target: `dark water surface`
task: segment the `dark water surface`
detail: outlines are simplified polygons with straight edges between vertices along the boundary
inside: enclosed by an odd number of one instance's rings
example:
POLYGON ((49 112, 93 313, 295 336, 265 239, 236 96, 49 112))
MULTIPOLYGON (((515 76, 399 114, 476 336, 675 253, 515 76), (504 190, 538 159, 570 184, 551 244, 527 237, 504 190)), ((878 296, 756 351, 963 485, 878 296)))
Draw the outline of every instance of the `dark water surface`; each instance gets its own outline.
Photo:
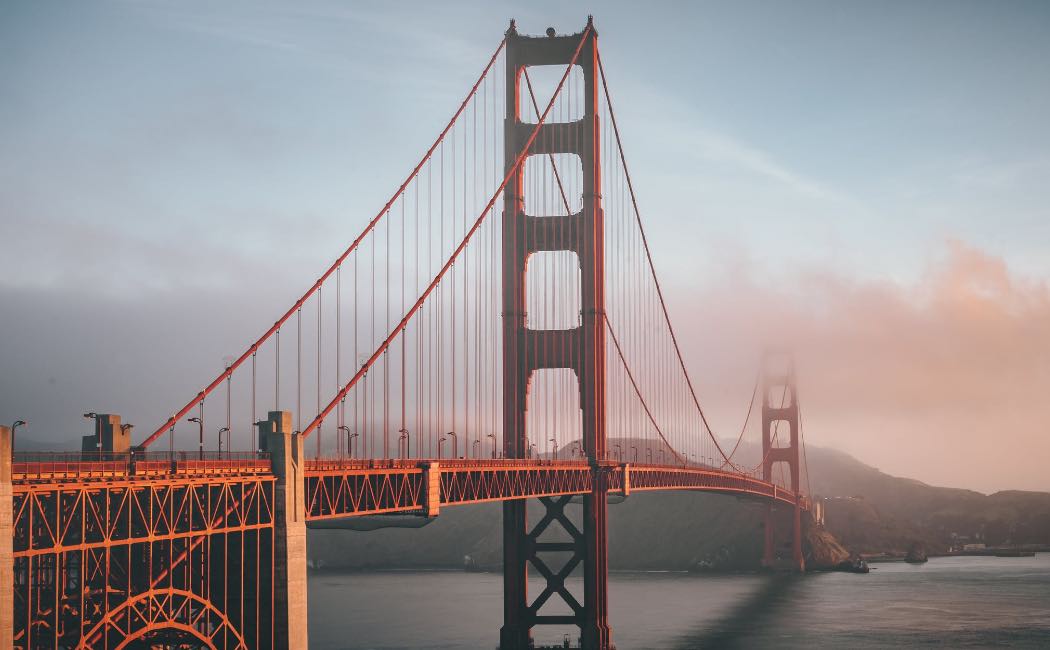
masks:
MULTIPOLYGON (((1030 558, 935 558, 923 566, 884 562, 867 575, 833 573, 798 576, 711 576, 671 573, 615 573, 610 575, 610 607, 614 641, 620 650, 644 648, 880 648, 893 646, 963 648, 1009 647, 1050 649, 1050 553, 1030 558)), ((314 573, 309 577, 310 647, 325 650, 380 648, 495 648, 502 617, 502 576, 497 574, 450 572, 340 574, 314 573)), ((537 636, 537 642, 559 643, 564 635, 559 631, 537 636)))

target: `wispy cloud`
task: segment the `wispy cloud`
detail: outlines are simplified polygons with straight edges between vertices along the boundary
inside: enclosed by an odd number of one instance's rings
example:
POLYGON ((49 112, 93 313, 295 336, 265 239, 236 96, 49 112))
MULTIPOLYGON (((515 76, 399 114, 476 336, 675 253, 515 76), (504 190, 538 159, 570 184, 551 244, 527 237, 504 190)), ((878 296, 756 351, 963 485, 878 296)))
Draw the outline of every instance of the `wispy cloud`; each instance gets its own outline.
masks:
POLYGON ((817 180, 809 178, 788 168, 767 152, 757 147, 750 145, 728 135, 697 126, 678 131, 685 134, 679 142, 679 146, 692 151, 694 155, 716 163, 731 165, 767 179, 777 182, 801 195, 820 199, 838 201, 846 200, 845 195, 817 180))

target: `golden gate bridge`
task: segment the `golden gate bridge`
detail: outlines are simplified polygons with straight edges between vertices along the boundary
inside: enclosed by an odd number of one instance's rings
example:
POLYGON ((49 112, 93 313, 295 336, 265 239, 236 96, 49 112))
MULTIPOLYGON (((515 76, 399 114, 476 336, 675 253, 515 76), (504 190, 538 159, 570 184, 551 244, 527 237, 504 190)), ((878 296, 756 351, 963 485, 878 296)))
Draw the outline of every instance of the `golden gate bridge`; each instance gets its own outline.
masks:
POLYGON ((607 602, 607 523, 609 496, 649 490, 699 490, 740 496, 766 503, 764 563, 804 569, 800 518, 809 505, 799 403, 790 358, 767 353, 740 434, 719 439, 711 429, 687 369, 657 275, 623 147, 592 20, 579 34, 527 36, 511 26, 445 127, 377 215, 297 301, 208 384, 137 445, 118 415, 89 413, 96 427, 78 453, 12 454, 12 430, 0 427, 0 587, 4 591, 0 648, 304 648, 308 646, 306 529, 332 520, 405 514, 434 518, 446 506, 502 501, 504 604, 500 648, 531 648, 537 626, 575 627, 581 648, 612 648, 607 602), (776 544, 774 507, 793 513, 789 544, 776 544), (529 522, 525 503, 538 498, 543 516, 529 522), (567 507, 582 498, 582 517, 567 507), (582 590, 567 582, 582 573, 582 590))

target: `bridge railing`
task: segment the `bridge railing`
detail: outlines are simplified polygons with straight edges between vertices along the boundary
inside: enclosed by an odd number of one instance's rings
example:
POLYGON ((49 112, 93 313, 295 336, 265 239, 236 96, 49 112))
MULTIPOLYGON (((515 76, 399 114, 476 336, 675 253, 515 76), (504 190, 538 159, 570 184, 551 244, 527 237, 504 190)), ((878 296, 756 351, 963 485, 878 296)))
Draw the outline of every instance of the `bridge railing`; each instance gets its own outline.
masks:
POLYGON ((483 468, 490 467, 513 468, 547 466, 565 467, 570 466, 588 467, 588 463, 583 460, 521 459, 487 458, 469 459, 378 459, 328 458, 322 457, 305 460, 305 469, 309 472, 352 470, 417 469, 425 462, 437 462, 443 468, 483 468))
POLYGON ((207 452, 187 451, 165 452, 113 452, 86 451, 82 452, 15 452, 12 463, 12 481, 44 481, 78 479, 111 479, 129 477, 191 476, 245 474, 264 474, 272 471, 269 454, 262 452, 207 452))

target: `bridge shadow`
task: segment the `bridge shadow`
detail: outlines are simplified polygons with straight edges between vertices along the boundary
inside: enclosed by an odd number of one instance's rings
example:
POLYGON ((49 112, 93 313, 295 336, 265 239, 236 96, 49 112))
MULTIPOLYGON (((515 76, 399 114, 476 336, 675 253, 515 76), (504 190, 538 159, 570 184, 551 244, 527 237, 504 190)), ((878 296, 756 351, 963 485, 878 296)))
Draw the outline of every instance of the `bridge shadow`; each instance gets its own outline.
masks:
POLYGON ((670 647, 685 650, 696 650, 712 648, 725 649, 748 648, 754 647, 754 632, 773 627, 780 613, 792 600, 794 593, 798 591, 805 576, 796 574, 774 574, 767 577, 756 591, 735 605, 723 618, 712 621, 676 639, 670 647))

